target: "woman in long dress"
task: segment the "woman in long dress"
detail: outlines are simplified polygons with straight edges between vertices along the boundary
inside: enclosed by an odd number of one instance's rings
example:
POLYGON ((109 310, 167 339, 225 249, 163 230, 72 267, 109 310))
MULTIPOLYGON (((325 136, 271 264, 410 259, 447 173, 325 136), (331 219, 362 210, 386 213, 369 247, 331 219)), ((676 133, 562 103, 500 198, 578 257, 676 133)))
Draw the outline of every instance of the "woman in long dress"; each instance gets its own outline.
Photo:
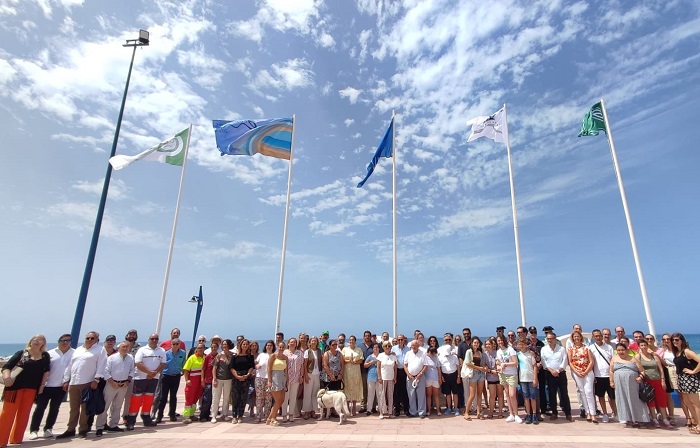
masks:
POLYGON ((357 401, 362 401, 363 391, 361 371, 360 367, 364 362, 364 356, 362 350, 356 346, 356 337, 352 334, 349 338, 349 346, 344 347, 342 351, 342 355, 344 362, 344 391, 351 411, 353 416, 357 414, 356 409, 357 401))
POLYGON ((640 422, 648 423, 650 419, 646 404, 642 402, 639 396, 639 384, 643 382, 644 377, 643 373, 644 369, 639 360, 629 354, 627 347, 622 343, 616 344, 616 353, 611 360, 609 369, 610 379, 610 384, 615 390, 615 400, 618 411, 618 416, 619 420, 629 426, 638 427, 640 422))

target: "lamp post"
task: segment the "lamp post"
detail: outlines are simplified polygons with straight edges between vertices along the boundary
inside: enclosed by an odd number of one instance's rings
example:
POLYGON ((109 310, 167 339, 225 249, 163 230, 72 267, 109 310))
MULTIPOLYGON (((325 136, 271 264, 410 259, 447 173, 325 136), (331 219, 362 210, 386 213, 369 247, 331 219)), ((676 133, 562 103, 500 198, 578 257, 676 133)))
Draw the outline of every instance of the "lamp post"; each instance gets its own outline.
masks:
POLYGON ((192 344, 193 348, 196 348, 197 338, 197 332, 201 314, 203 303, 202 286, 199 287, 199 292, 198 296, 193 296, 189 301, 189 303, 195 303, 197 304, 195 320, 192 340, 192 344))
MULTIPOLYGON (((112 166, 107 162, 107 168, 97 214, 90 247, 78 300, 76 307, 75 315, 71 332, 73 348, 77 346, 92 273, 106 202, 112 170, 112 166)), ((149 46, 149 32, 144 30, 140 30, 138 39, 127 40, 123 47, 133 47, 132 55, 127 78, 116 127, 112 146, 109 158, 114 157, 116 151, 125 104, 136 50, 136 47, 149 46)))

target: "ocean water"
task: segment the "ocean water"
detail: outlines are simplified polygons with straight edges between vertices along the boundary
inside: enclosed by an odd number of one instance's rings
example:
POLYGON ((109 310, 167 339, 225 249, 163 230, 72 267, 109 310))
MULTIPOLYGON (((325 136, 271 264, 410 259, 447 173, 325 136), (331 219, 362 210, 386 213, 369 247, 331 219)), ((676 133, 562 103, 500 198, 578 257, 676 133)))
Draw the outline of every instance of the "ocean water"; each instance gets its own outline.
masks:
MULTIPOLYGON (((9 344, 0 344, 0 358, 5 358, 10 356, 24 348, 26 343, 11 343, 9 344)), ((685 337, 690 346, 696 353, 700 353, 700 334, 684 334, 685 337)), ((192 347, 192 343, 189 341, 185 341, 188 351, 192 347)), ((49 342, 48 347, 53 349, 56 345, 56 342, 49 342)), ((265 340, 258 340, 261 348, 264 346, 265 340)), ((661 341, 661 335, 657 335, 657 341, 661 341)), ((146 345, 147 341, 142 341, 140 345, 146 345)))

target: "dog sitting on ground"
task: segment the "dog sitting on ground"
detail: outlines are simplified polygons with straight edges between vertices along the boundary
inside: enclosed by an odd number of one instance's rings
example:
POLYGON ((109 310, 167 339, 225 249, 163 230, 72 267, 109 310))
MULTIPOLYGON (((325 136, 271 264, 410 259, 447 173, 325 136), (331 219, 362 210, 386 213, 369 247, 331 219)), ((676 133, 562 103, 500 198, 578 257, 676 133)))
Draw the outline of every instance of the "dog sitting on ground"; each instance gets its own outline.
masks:
POLYGON ((346 395, 341 391, 329 391, 325 389, 320 389, 317 395, 318 403, 320 411, 319 421, 324 418, 329 419, 331 414, 331 409, 334 408, 339 415, 339 424, 343 424, 344 420, 346 421, 348 416, 351 415, 347 403, 346 395))

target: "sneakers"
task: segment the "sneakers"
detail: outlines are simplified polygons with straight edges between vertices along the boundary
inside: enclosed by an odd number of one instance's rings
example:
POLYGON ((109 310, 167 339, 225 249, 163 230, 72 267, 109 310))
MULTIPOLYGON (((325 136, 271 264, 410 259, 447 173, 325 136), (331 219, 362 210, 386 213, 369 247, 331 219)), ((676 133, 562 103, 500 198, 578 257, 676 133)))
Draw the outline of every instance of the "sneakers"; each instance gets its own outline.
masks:
POLYGON ((379 417, 379 419, 384 419, 384 415, 382 414, 380 414, 379 417))
POLYGON ((506 423, 513 422, 515 421, 515 417, 513 415, 509 415, 506 419, 505 421, 506 423))
POLYGON ((525 424, 532 424, 532 415, 528 414, 525 419, 525 424))
POLYGON ((602 416, 602 422, 605 423, 609 423, 610 419, 608 415, 606 414, 602 416))
POLYGON ((459 416, 460 414, 460 412, 458 408, 455 408, 454 410, 454 414, 455 416, 459 416))
POLYGON ((52 429, 46 429, 44 432, 44 438, 53 438, 54 436, 52 429))
POLYGON ((29 440, 37 440, 39 438, 38 433, 37 431, 32 431, 29 436, 29 440))
POLYGON ((532 422, 534 425, 538 425, 540 420, 538 415, 536 414, 532 414, 532 422))
POLYGON ((211 419, 211 423, 213 424, 217 423, 217 421, 216 417, 215 417, 211 419))
POLYGON ((517 423, 523 423, 523 420, 517 415, 514 416, 514 421, 517 423))

